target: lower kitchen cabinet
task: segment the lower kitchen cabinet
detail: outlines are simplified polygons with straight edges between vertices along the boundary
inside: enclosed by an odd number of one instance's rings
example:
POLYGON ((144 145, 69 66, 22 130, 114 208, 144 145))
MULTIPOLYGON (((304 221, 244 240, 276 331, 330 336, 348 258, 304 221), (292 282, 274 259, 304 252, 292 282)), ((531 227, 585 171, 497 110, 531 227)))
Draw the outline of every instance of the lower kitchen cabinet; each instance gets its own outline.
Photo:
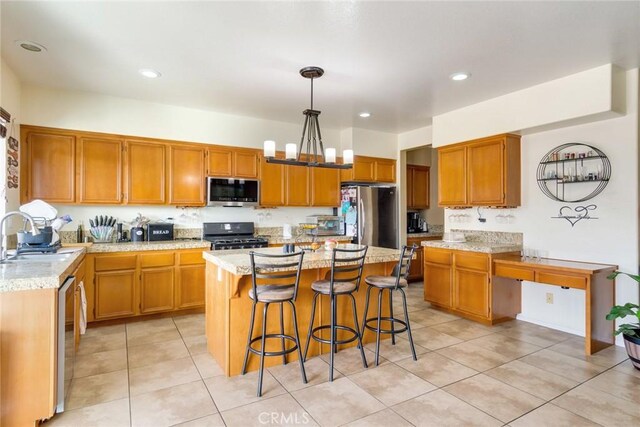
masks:
POLYGON ((95 273, 95 316, 96 320, 108 319, 112 318, 132 316, 136 314, 135 303, 136 271, 132 270, 119 271, 98 272, 95 273))
POLYGON ((175 280, 175 268, 173 266, 157 268, 142 269, 140 276, 140 314, 146 314, 158 312, 169 311, 174 310, 175 290, 174 284, 175 280))
POLYGON ((203 306, 205 303, 205 287, 201 285, 205 282, 205 263, 201 265, 197 265, 181 266, 177 268, 178 272, 177 279, 177 298, 176 309, 183 309, 203 306))
POLYGON ((487 324, 492 324, 508 319, 508 315, 494 313, 493 304, 493 289, 494 285, 491 273, 492 255, 484 253, 425 247, 424 252, 424 298, 435 306, 467 318, 487 324))
POLYGON ((205 278, 204 269, 205 265, 201 255, 206 248, 169 251, 153 251, 92 254, 87 255, 86 277, 85 284, 88 308, 87 312, 89 321, 123 318, 149 314, 204 307, 205 278))

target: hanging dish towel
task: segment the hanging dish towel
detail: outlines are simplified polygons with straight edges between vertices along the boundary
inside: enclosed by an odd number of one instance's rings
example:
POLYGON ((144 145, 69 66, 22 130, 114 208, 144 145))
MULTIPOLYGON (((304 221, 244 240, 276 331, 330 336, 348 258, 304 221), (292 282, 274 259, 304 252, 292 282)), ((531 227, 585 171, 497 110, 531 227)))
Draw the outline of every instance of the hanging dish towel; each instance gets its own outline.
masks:
POLYGON ((81 301, 80 304, 81 308, 80 313, 80 333, 85 335, 87 323, 87 303, 84 285, 81 281, 79 285, 80 293, 80 297, 81 301))

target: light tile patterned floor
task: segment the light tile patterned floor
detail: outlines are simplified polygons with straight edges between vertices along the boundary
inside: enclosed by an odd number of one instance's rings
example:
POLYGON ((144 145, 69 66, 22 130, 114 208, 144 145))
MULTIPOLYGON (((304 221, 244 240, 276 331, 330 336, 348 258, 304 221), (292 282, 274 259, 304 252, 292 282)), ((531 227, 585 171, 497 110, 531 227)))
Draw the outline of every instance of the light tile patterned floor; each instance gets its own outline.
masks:
MULTIPOLYGON (((640 425, 640 372, 632 367, 623 348, 612 347, 588 358, 583 353, 583 340, 579 337, 520 321, 487 327, 430 308, 422 299, 422 284, 412 284, 408 291, 409 316, 413 327, 418 362, 412 360, 407 339, 400 338, 394 347, 388 339, 381 344, 380 367, 363 369, 357 349, 341 350, 336 356, 337 371, 333 383, 328 383, 328 357, 324 355, 307 361, 308 385, 300 382, 298 362, 271 368, 265 373, 263 398, 255 397, 257 373, 228 378, 206 350, 204 314, 157 319, 112 326, 89 328, 81 343, 68 403, 69 410, 47 422, 46 427, 73 426, 242 426, 288 425, 355 426, 537 426, 640 425)), ((374 344, 366 345, 367 359, 373 363, 374 344)))

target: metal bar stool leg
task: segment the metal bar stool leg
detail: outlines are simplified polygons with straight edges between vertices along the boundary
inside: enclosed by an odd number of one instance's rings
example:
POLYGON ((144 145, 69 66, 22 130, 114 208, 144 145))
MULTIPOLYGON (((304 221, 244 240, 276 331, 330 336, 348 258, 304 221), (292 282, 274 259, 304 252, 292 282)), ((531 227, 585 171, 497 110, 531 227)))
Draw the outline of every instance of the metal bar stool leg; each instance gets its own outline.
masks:
POLYGON ((368 312, 370 294, 373 287, 369 286, 368 285, 367 290, 365 302, 365 307, 362 326, 361 331, 361 338, 363 338, 366 330, 365 326, 366 324, 368 312))
POLYGON ((266 330, 268 309, 269 303, 264 303, 263 316, 262 335, 261 339, 260 360, 259 376, 258 383, 257 397, 261 397, 262 393, 263 374, 264 368, 265 347, 266 339, 266 330))
MULTIPOLYGON (((284 317, 283 308, 284 304, 281 302, 280 304, 279 302, 280 310, 280 321, 281 333, 284 337, 285 332, 284 327, 284 317)), ((281 339, 283 353, 286 350, 285 338, 281 339)), ((287 361, 286 354, 282 354, 283 361, 283 365, 287 365, 287 361)))
POLYGON ((242 370, 242 375, 246 374, 246 369, 248 361, 249 353, 249 348, 251 344, 251 340, 252 338, 254 325, 256 306, 257 303, 254 301, 251 314, 250 327, 249 329, 247 342, 244 360, 242 370))
POLYGON ((379 357, 380 339, 381 321, 382 299, 383 293, 383 289, 379 289, 378 300, 378 309, 377 320, 376 341, 375 364, 377 367, 379 364, 379 357))
MULTIPOLYGON (((393 290, 389 288, 389 297, 390 317, 394 319, 393 308, 393 290)), ((394 321, 391 321, 391 337, 392 345, 395 345, 396 342, 394 330, 394 321)))
POLYGON ((313 326, 315 315, 316 305, 319 294, 315 293, 313 300, 312 305, 311 317, 309 325, 305 349, 303 358, 301 360, 306 361, 310 344, 312 334, 313 330, 313 326))
POLYGON ((292 313, 293 322, 293 326, 295 334, 296 343, 300 366, 302 378, 303 378, 303 383, 308 383, 305 370, 304 366, 304 362, 302 354, 301 344, 298 329, 297 315, 295 305, 292 301, 288 301, 291 307, 292 313))
MULTIPOLYGON (((338 324, 337 321, 337 295, 334 296, 335 300, 335 308, 333 312, 333 321, 334 327, 338 324)), ((337 353, 338 349, 337 348, 337 344, 335 344, 334 347, 334 353, 338 354, 337 353)), ((337 339, 337 329, 335 338, 337 339)))
POLYGON ((334 359, 335 353, 334 351, 335 347, 336 333, 335 322, 336 300, 336 296, 331 294, 330 299, 331 299, 330 306, 330 360, 330 368, 329 381, 331 382, 333 381, 334 367, 334 359))
MULTIPOLYGON (((348 294, 351 298, 353 314, 354 318, 354 328, 357 332, 359 323, 358 324, 357 311, 355 298, 352 293, 348 294)), ((364 368, 368 368, 368 367, 364 350, 362 340, 362 335, 358 332, 358 347, 360 350, 362 360, 364 368)))
POLYGON ((406 300, 406 296, 403 290, 400 287, 399 291, 401 292, 403 301, 403 306, 406 325, 410 346, 412 352, 413 360, 417 362, 417 357, 412 337, 411 329, 409 320, 407 307, 406 300))

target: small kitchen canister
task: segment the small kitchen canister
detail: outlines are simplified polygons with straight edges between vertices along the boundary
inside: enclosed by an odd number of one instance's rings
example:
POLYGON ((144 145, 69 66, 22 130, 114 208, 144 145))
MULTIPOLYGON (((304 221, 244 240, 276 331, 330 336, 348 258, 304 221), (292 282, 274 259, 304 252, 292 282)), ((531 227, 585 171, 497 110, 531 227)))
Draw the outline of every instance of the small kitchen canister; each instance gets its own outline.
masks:
POLYGON ((130 231, 131 237, 131 241, 134 242, 140 242, 144 241, 144 229, 141 227, 132 227, 130 231))

